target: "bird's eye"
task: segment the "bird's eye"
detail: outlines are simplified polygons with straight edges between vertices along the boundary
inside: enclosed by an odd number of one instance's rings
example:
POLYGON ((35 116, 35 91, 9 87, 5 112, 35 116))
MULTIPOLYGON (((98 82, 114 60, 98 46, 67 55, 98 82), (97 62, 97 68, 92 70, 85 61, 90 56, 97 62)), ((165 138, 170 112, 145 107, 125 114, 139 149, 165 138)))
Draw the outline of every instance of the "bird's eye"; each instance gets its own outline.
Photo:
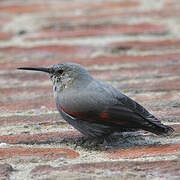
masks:
POLYGON ((58 74, 62 74, 63 72, 62 68, 61 70, 60 68, 57 72, 58 74))

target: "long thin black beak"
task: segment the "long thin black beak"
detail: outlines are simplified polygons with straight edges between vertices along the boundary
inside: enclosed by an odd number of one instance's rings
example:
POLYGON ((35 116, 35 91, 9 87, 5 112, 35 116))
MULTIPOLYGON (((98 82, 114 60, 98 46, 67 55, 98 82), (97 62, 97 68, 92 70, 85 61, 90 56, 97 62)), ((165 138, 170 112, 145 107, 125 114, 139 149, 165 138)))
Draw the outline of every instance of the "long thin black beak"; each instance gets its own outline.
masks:
POLYGON ((51 72, 51 68, 47 67, 21 67, 16 69, 23 70, 29 70, 36 71, 40 71, 44 72, 49 73, 51 72))

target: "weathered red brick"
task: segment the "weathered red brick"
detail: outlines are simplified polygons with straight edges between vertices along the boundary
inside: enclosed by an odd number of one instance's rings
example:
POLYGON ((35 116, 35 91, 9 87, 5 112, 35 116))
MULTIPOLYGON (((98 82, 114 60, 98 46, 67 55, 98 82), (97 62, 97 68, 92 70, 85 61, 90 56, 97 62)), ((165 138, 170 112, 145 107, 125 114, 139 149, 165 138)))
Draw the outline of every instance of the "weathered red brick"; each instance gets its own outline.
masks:
POLYGON ((158 25, 147 23, 141 23, 143 24, 139 24, 131 25, 125 24, 113 26, 102 26, 102 25, 95 27, 97 28, 91 27, 80 27, 77 29, 71 29, 71 31, 69 31, 61 29, 57 30, 58 29, 49 29, 31 34, 26 37, 26 40, 33 40, 33 41, 41 39, 65 38, 80 37, 98 36, 107 35, 111 35, 130 34, 148 33, 152 33, 161 34, 165 33, 168 31, 167 27, 165 27, 162 25, 158 25))
MULTIPOLYGON (((14 81, 19 81, 19 82, 20 85, 24 83, 25 82, 30 82, 35 81, 44 82, 50 80, 49 77, 49 75, 44 73, 38 73, 34 71, 31 71, 31 73, 27 73, 27 71, 19 71, 19 69, 17 73, 14 73, 14 71, 10 72, 11 71, 1 74, 0 79, 0 80, 5 81, 5 80, 14 81)), ((22 89, 22 91, 32 92, 32 90, 37 91, 38 91, 37 86, 31 85, 33 86, 27 87, 16 87, 18 86, 10 87, 12 86, 8 87, 7 86, 1 89, 3 94, 7 94, 12 92, 13 94, 13 91, 17 93, 18 93, 20 89, 22 89)), ((46 92, 51 89, 52 91, 52 88, 45 86, 39 86, 39 89, 42 91, 46 92)), ((17 86, 18 84, 18 83, 16 84, 17 86)))
POLYGON ((179 17, 180 14, 179 9, 176 9, 168 7, 167 9, 154 10, 150 11, 135 12, 129 13, 124 14, 124 16, 128 17, 133 15, 137 17, 147 17, 151 18, 155 17, 162 18, 172 18, 179 17))
MULTIPOLYGON (((44 126, 55 125, 59 125, 59 124, 64 126, 65 122, 62 118, 58 113, 54 113, 54 114, 35 115, 24 115, 17 116, 19 115, 9 116, 8 117, 4 116, 0 117, 0 121, 1 125, 7 126, 11 124, 15 124, 13 125, 20 123, 20 124, 23 123, 31 126, 32 124, 36 124, 44 126)), ((44 110, 38 110, 42 112, 44 110)), ((1 111, 2 113, 2 110, 1 111)))
POLYGON ((86 23, 87 21, 92 23, 92 24, 97 20, 101 21, 106 20, 107 23, 108 21, 108 24, 112 24, 112 19, 115 18, 122 18, 120 19, 127 18, 135 17, 140 18, 147 18, 147 17, 152 18, 156 17, 161 18, 169 17, 167 18, 175 17, 179 17, 180 13, 179 9, 171 8, 168 7, 167 9, 149 10, 151 11, 143 10, 140 11, 136 9, 131 9, 130 11, 125 9, 125 11, 114 11, 113 7, 111 10, 109 7, 108 11, 96 11, 92 13, 86 14, 79 14, 75 16, 53 16, 47 17, 43 19, 47 24, 50 23, 51 23, 51 25, 56 27, 58 26, 62 26, 62 23, 67 24, 72 24, 72 22, 76 22, 77 23, 82 24, 82 21, 86 23))
MULTIPOLYGON (((0 104, 1 104, 0 110, 5 109, 8 107, 13 110, 14 108, 14 110, 20 106, 24 109, 29 109, 27 108, 31 106, 35 108, 35 107, 40 108, 44 106, 47 111, 47 107, 46 105, 47 101, 48 103, 54 110, 54 104, 53 106, 54 100, 53 95, 52 86, 33 86, 25 88, 27 87, 21 88, 22 87, 15 88, 17 87, 11 88, 4 88, 0 90, 1 92, 0 96, 1 100, 0 104), (42 99, 42 104, 38 103, 38 101, 41 101, 41 97, 42 99), (24 107, 19 104, 22 103, 27 107, 24 107), (47 100, 46 102, 45 96, 47 96, 47 100), (29 96, 31 96, 31 100, 28 99, 30 99, 29 96), (29 100, 29 104, 28 102, 29 100)), ((26 82, 28 82, 27 80, 26 82)))
POLYGON ((176 76, 179 72, 180 74, 180 69, 179 67, 172 64, 172 65, 169 64, 165 66, 160 68, 158 67, 154 67, 154 64, 149 64, 149 66, 139 64, 139 66, 137 67, 131 67, 129 68, 123 67, 116 70, 92 70, 90 73, 95 77, 102 80, 125 80, 137 78, 145 78, 143 79, 150 78, 161 78, 166 77, 169 75, 174 75, 176 76))
POLYGON ((33 56, 40 54, 42 56, 57 55, 76 56, 78 55, 83 56, 93 52, 94 48, 90 46, 85 46, 87 45, 82 46, 64 45, 47 45, 49 46, 45 46, 27 47, 10 47, 0 48, 0 52, 3 53, 5 53, 9 55, 11 54, 14 55, 18 54, 19 55, 23 55, 23 54, 27 56, 33 54, 33 56))
MULTIPOLYGON (((163 18, 165 17, 170 18, 174 18, 179 17, 180 13, 179 9, 176 9, 168 7, 167 9, 163 9, 156 12, 155 12, 157 17, 158 16, 159 16, 163 18)), ((153 12, 152 13, 153 15, 153 12)))
POLYGON ((29 4, 27 5, 2 5, 0 8, 0 12, 13 13, 17 13, 15 14, 22 13, 33 13, 38 12, 47 11, 48 9, 52 11, 55 10, 61 9, 61 8, 58 4, 52 5, 54 4, 29 4))
MULTIPOLYGON (((174 109, 170 109, 168 110, 170 111, 166 110, 166 119, 172 119, 172 118, 176 120, 176 122, 179 122, 180 111, 179 108, 175 108, 177 109, 172 110, 174 109)), ((165 119, 165 118, 164 117, 164 119, 165 119)))
POLYGON ((53 160, 60 158, 65 158, 70 159, 77 158, 79 155, 79 153, 74 151, 70 149, 60 148, 34 148, 16 147, 12 147, 8 148, 0 148, 0 156, 1 158, 5 158, 26 157, 39 157, 40 159, 53 160))
POLYGON ((110 2, 96 3, 97 4, 93 3, 92 5, 93 9, 99 8, 98 9, 98 10, 102 8, 102 9, 106 8, 105 9, 107 8, 108 9, 112 9, 116 8, 114 9, 118 8, 122 9, 124 8, 128 8, 132 7, 133 8, 141 4, 137 1, 126 1, 118 2, 114 1, 114 2, 112 1, 110 2))
POLYGON ((87 163, 83 163, 58 167, 48 166, 50 165, 41 165, 34 168, 31 172, 32 177, 38 177, 43 174, 44 175, 48 175, 45 177, 51 177, 53 173, 54 174, 56 173, 57 177, 59 177, 60 177, 57 172, 61 173, 62 176, 62 172, 69 172, 70 177, 74 171, 80 175, 85 174, 87 178, 89 174, 90 177, 97 175, 97 176, 100 175, 102 177, 112 178, 115 177, 115 179, 125 178, 125 179, 129 178, 128 173, 132 179, 142 179, 146 179, 146 177, 149 177, 157 179, 161 178, 165 180, 172 180, 179 177, 180 175, 180 162, 176 160, 171 160, 173 161, 154 161, 150 162, 142 161, 137 162, 133 161, 117 162, 109 162, 87 163), (136 176, 139 175, 138 177, 136 176))
MULTIPOLYGON (((121 10, 119 11, 115 11, 114 8, 108 8, 108 11, 104 11, 102 8, 92 12, 88 13, 89 14, 84 13, 76 14, 76 16, 72 15, 64 16, 58 15, 52 16, 48 16, 42 19, 46 22, 48 23, 46 24, 51 23, 51 29, 53 26, 58 27, 62 26, 61 27, 65 24, 67 24, 71 26, 69 27, 74 27, 74 25, 73 25, 75 22, 80 24, 82 26, 87 26, 85 27, 94 26, 92 27, 97 26, 96 21, 97 20, 106 20, 106 23, 107 21, 109 25, 113 24, 112 19, 113 18, 118 18, 129 17, 133 15, 140 16, 153 16, 156 11, 154 12, 155 11, 148 12, 150 11, 141 12, 143 11, 138 11, 132 8, 133 9, 128 8, 128 10, 126 9, 123 10, 123 6, 121 6, 121 10), (87 24, 87 22, 91 22, 93 24, 87 24)), ((126 3, 126 2, 107 2, 110 3, 114 3, 114 6, 116 3, 120 4, 122 3, 126 3)), ((47 28, 49 28, 48 26, 47 28)), ((117 25, 117 22, 116 23, 117 25)))
POLYGON ((14 99, 10 101, 6 101, 0 102, 1 109, 11 110, 15 110, 19 109, 17 110, 40 109, 43 105, 46 108, 48 108, 52 110, 54 110, 56 109, 54 99, 52 93, 53 92, 50 92, 45 95, 40 97, 33 97, 33 95, 31 99, 24 99, 18 100, 14 99))
POLYGON ((179 9, 172 8, 168 7, 167 9, 159 9, 147 11, 148 10, 142 11, 136 11, 136 10, 128 12, 129 11, 125 12, 120 12, 116 11, 108 13, 105 12, 104 15, 102 12, 100 17, 103 18, 108 17, 115 18, 113 17, 127 18, 133 16, 139 18, 139 17, 146 18, 144 17, 155 18, 153 17, 163 18, 168 17, 166 18, 178 17, 180 14, 179 9))
POLYGON ((70 2, 62 3, 64 2, 54 3, 46 3, 26 4, 16 5, 18 4, 1 5, 0 10, 0 12, 13 13, 34 13, 38 12, 55 11, 69 11, 77 9, 86 10, 105 9, 109 8, 114 9, 121 8, 128 8, 135 7, 140 4, 138 3, 140 2, 132 1, 129 1, 125 2, 113 2, 95 3, 96 2, 90 3, 76 3, 70 2))
POLYGON ((175 155, 179 155, 180 153, 180 144, 171 144, 167 145, 156 146, 148 147, 139 147, 126 149, 110 150, 106 154, 108 158, 113 159, 117 159, 121 158, 128 159, 126 158, 130 159, 146 157, 160 156, 175 155))
POLYGON ((163 3, 165 7, 165 8, 173 7, 178 8, 180 5, 180 4, 179 0, 173 0, 175 1, 167 0, 163 3), (167 6, 168 7, 166 7, 166 6, 167 6))
POLYGON ((177 122, 175 123, 179 122, 180 115, 180 111, 179 108, 174 108, 167 103, 167 104, 163 106, 159 106, 158 109, 156 105, 153 109, 153 111, 150 107, 149 109, 152 113, 153 114, 157 117, 163 121, 170 122, 177 122))
POLYGON ((0 40, 8 40, 12 38, 12 34, 7 32, 0 32, 0 40))
POLYGON ((5 27, 3 26, 7 24, 13 19, 11 17, 7 16, 5 16, 1 15, 0 23, 0 27, 5 27))
MULTIPOLYGON (((172 91, 167 91, 166 93, 166 91, 162 93, 155 93, 154 91, 150 97, 149 92, 147 92, 142 94, 138 94, 133 98, 137 101, 142 102, 146 104, 150 103, 152 104, 158 102, 163 103, 163 102, 168 104, 170 105, 169 103, 174 101, 175 102, 177 103, 177 97, 178 95, 172 91)), ((173 103, 171 107, 176 106, 176 104, 173 105, 173 103)), ((168 106, 167 107, 168 109, 168 106)))
POLYGON ((41 173, 46 174, 46 175, 51 173, 51 172, 55 170, 54 167, 53 167, 49 165, 38 165, 40 166, 36 166, 33 170, 32 168, 31 174, 34 176, 40 175, 41 173))
POLYGON ((180 124, 172 124, 171 127, 173 127, 175 131, 174 134, 175 135, 179 135, 180 133, 180 124))
POLYGON ((169 39, 169 40, 147 41, 136 41, 118 42, 112 43, 108 46, 113 49, 112 50, 112 51, 116 51, 117 53, 117 51, 126 50, 134 49, 141 50, 153 50, 151 49, 155 50, 160 49, 158 50, 164 49, 168 49, 175 48, 173 49, 180 47, 180 40, 175 40, 169 39))
POLYGON ((46 143, 59 142, 64 140, 65 139, 75 139, 82 136, 78 131, 63 131, 65 132, 59 131, 61 132, 52 132, 44 133, 32 134, 28 134, 10 135, 4 135, 0 136, 0 142, 11 144, 39 144, 46 143))
POLYGON ((122 84, 118 85, 119 90, 120 89, 123 89, 125 91, 141 90, 146 91, 166 91, 179 90, 180 88, 180 78, 175 78, 171 79, 167 79, 159 80, 160 81, 156 80, 153 80, 149 82, 145 81, 141 81, 136 83, 131 83, 131 84, 127 82, 127 83, 122 84))

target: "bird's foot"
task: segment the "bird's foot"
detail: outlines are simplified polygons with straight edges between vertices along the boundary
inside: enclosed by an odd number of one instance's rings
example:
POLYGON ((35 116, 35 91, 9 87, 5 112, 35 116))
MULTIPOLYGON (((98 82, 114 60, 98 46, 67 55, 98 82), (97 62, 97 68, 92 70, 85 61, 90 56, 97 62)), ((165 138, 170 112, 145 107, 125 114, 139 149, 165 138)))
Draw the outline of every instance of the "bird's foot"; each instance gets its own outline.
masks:
POLYGON ((98 137, 99 138, 95 137, 97 138, 82 137, 80 138, 77 140, 76 139, 75 145, 75 149, 79 146, 80 146, 86 149, 94 149, 98 148, 99 144, 102 144, 103 143, 103 139, 98 137))
POLYGON ((82 146, 86 140, 86 137, 82 137, 78 138, 75 142, 75 146, 74 148, 75 150, 78 146, 82 146))

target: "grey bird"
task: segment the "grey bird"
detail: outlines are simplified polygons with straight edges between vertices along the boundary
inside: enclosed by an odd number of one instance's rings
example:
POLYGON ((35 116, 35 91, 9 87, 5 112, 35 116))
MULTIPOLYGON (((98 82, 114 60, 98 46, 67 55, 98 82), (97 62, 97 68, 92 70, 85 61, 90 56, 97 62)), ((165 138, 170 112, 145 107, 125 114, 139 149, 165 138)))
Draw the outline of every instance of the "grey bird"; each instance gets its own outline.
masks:
POLYGON ((172 127, 163 124, 155 117, 150 113, 142 106, 113 87, 105 82, 96 79, 91 76, 81 65, 73 63, 61 63, 46 67, 21 67, 17 69, 26 70, 40 71, 44 72, 49 73, 51 79, 53 83, 53 89, 56 105, 57 108, 63 118, 70 124, 84 135, 91 138, 105 138, 116 132, 123 132, 141 130, 145 130, 153 133, 157 135, 170 135, 174 131, 172 127))

